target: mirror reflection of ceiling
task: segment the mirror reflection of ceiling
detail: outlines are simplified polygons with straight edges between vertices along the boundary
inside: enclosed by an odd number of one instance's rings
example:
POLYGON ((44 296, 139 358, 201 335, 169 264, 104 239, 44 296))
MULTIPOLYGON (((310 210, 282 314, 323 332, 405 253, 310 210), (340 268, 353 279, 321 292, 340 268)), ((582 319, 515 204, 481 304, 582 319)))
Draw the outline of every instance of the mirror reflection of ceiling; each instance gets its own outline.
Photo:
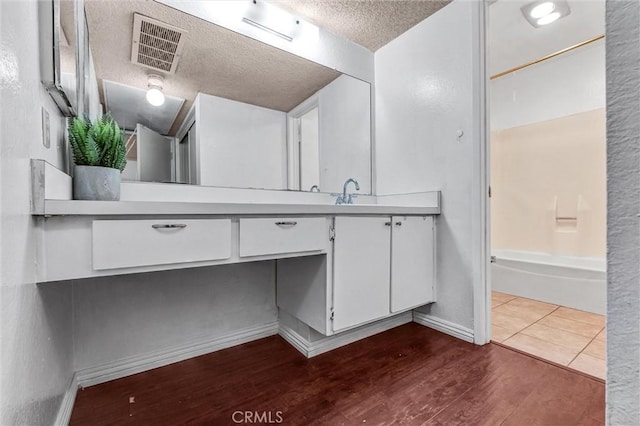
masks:
POLYGON ((491 4, 489 11, 489 65, 490 75, 494 75, 548 55, 590 39, 605 34, 605 0, 589 0, 567 1, 571 9, 570 14, 548 25, 536 28, 529 24, 521 12, 521 7, 532 2, 532 0, 499 0, 491 4))
MULTIPOLYGON (((281 111, 288 111, 339 76, 338 72, 267 45, 153 1, 87 0, 85 4, 91 49, 102 100, 104 103, 103 80, 108 80, 147 90, 148 75, 159 72, 131 63, 131 51, 134 13, 139 13, 187 31, 185 46, 175 74, 165 75, 163 94, 187 99, 168 134, 174 135, 193 102, 197 93, 201 92, 281 111)), ((155 114, 153 107, 149 105, 149 114, 155 114)))
MULTIPOLYGON (((146 90, 148 76, 153 70, 130 62, 134 13, 138 13, 186 30, 186 43, 175 74, 166 75, 163 90, 165 94, 186 100, 168 134, 173 136, 190 108, 197 93, 200 92, 287 112, 339 76, 339 72, 301 58, 150 0, 85 0, 90 42, 102 102, 104 105, 103 80, 115 81, 132 87, 146 90)), ((342 36, 373 51, 390 41, 450 2, 430 0, 367 0, 363 1, 341 0, 272 0, 273 4, 312 22, 318 26, 342 36)), ((150 105, 147 112, 135 111, 139 115, 157 114, 150 105)), ((106 111, 114 107, 106 105, 106 111)))
POLYGON ((374 52, 448 4, 451 0, 342 0, 270 0, 271 3, 322 28, 356 43, 374 52))

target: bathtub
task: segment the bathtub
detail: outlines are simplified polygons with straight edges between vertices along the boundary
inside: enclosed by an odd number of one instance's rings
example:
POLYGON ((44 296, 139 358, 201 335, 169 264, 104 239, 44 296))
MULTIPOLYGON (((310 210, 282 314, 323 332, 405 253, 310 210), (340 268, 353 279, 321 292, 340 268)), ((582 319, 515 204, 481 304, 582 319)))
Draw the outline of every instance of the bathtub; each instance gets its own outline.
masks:
POLYGON ((604 315, 606 311, 606 280, 605 276, 606 264, 605 259, 597 258, 587 258, 564 256, 508 250, 493 250, 492 254, 496 259, 491 265, 491 278, 492 290, 604 315))

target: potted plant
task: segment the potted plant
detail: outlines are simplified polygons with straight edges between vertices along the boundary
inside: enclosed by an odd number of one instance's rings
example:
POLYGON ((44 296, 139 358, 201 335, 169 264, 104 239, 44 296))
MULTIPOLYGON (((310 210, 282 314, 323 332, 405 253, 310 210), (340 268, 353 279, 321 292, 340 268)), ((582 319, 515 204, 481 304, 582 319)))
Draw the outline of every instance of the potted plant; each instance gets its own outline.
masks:
POLYGON ((118 201, 120 196, 121 173, 126 164, 126 148, 123 133, 115 121, 110 115, 106 114, 92 124, 88 117, 73 117, 69 119, 68 126, 69 140, 75 163, 73 185, 74 199, 81 200, 99 200, 118 201))

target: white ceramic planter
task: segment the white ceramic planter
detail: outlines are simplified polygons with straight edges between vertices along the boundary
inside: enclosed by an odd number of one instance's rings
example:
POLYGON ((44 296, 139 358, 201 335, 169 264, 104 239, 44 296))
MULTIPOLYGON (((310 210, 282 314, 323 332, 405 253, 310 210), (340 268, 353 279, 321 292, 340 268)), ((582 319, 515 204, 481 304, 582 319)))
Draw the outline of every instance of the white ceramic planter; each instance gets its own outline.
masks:
POLYGON ((73 186, 74 199, 79 200, 89 200, 118 201, 120 197, 121 174, 120 170, 112 168, 93 166, 77 166, 76 164, 74 173, 73 186))

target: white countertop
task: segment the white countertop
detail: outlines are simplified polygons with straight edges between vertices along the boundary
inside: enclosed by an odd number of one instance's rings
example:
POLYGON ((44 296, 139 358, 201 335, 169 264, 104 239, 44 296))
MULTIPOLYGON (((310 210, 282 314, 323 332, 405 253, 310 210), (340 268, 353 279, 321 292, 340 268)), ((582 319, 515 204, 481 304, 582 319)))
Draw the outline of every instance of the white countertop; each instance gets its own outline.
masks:
POLYGON ((226 188, 140 182, 122 182, 121 201, 90 201, 72 200, 71 177, 42 160, 33 159, 31 163, 32 171, 32 215, 49 217, 58 216, 144 216, 171 215, 232 216, 279 216, 378 215, 419 216, 440 214, 440 190, 380 195, 354 194, 355 204, 347 205, 334 205, 335 194, 292 191, 226 188))
POLYGON ((341 205, 324 204, 262 203, 225 203, 191 202, 126 201, 90 201, 68 200, 45 200, 43 216, 88 216, 111 215, 211 215, 240 216, 293 215, 431 215, 440 214, 440 207, 412 206, 402 206, 378 204, 363 204, 341 205))

